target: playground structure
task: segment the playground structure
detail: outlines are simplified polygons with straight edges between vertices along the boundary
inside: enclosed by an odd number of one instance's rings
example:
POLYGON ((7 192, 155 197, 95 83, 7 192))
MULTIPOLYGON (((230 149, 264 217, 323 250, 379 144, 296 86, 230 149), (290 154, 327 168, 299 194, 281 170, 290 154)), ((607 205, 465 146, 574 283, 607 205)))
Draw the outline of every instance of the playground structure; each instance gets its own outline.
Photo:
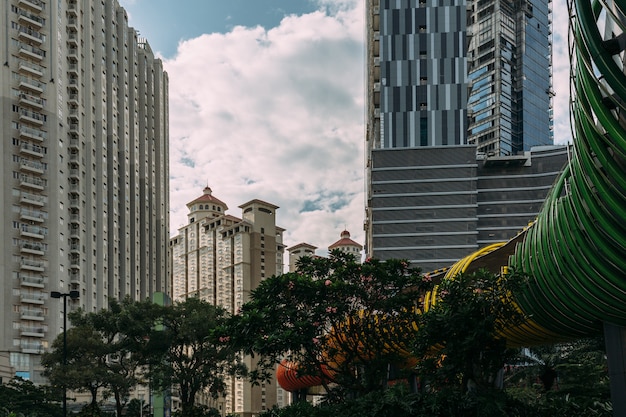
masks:
MULTIPOLYGON (((527 346, 580 338, 604 331, 609 359, 614 415, 626 415, 626 285, 626 61, 626 0, 567 0, 570 19, 571 104, 570 111, 573 135, 570 160, 549 194, 536 220, 508 242, 487 247, 461 260, 446 271, 444 279, 450 279, 459 273, 485 268, 498 273, 502 267, 513 267, 530 275, 529 285, 516 298, 517 305, 530 319, 523 325, 510 330, 504 337, 514 345, 527 346)), ((296 368, 279 366, 278 379, 295 388, 318 385, 320 379, 315 377, 298 377, 296 368)), ((427 300, 437 298, 432 294, 427 300)))

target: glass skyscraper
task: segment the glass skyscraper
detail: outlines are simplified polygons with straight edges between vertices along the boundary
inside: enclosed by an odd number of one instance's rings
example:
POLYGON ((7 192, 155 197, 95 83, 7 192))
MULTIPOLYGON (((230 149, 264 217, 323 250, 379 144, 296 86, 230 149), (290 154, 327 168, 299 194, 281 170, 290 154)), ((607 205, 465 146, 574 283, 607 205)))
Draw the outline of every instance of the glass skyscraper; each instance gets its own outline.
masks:
POLYGON ((506 0, 367 0, 367 61, 366 204, 366 253, 379 259, 404 258, 425 269, 447 266, 469 253, 522 227, 535 216, 549 182, 558 174, 560 162, 566 159, 566 147, 551 151, 544 147, 553 144, 551 70, 551 3, 547 0, 510 1, 506 0), (548 164, 540 162, 552 154, 556 159, 548 164))
POLYGON ((552 130, 551 41, 551 16, 550 3, 544 0, 515 2, 504 0, 482 0, 468 3, 468 80, 470 88, 469 100, 467 105, 469 118, 468 143, 476 145, 479 153, 502 155, 514 155, 536 146, 552 144, 553 140, 552 130))

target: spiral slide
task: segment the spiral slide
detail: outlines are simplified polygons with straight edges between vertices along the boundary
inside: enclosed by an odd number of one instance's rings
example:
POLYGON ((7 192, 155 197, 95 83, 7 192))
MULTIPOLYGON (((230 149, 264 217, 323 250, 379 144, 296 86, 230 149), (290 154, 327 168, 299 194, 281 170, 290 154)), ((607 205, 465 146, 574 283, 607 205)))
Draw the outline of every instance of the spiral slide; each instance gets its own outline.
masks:
MULTIPOLYGON (((516 298, 517 306, 530 318, 524 325, 511 329, 504 336, 510 344, 526 346, 579 338, 599 333, 606 324, 619 327, 626 327, 626 76, 624 72, 626 39, 626 0, 568 0, 571 34, 570 48, 572 89, 571 107, 574 141, 570 162, 552 189, 537 219, 525 230, 508 242, 487 247, 458 262, 448 270, 444 279, 449 279, 461 272, 484 268, 497 272, 503 266, 511 266, 530 275, 530 284, 516 298)), ((300 379, 295 368, 285 364, 279 367, 278 382, 287 390, 320 384, 318 378, 300 379)), ((437 298, 431 293, 429 300, 437 298)))

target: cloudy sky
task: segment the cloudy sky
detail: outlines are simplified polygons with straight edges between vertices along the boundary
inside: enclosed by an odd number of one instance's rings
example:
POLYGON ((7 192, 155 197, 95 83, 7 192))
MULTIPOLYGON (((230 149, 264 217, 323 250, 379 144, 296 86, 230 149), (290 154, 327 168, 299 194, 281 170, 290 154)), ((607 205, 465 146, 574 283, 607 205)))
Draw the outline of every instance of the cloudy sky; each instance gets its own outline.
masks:
MULTIPOLYGON (((256 198, 278 205, 277 224, 287 229, 284 242, 288 247, 304 241, 323 249, 337 240, 345 227, 357 242, 363 243, 364 191, 363 173, 364 53, 364 0, 123 0, 119 2, 128 12, 131 24, 162 59, 170 80, 170 129, 171 229, 172 236, 186 221, 187 209, 185 204, 200 195, 208 183, 214 195, 227 204, 231 215, 240 216, 239 205, 256 198)), ((554 0, 555 139, 557 143, 568 142, 570 134, 568 108, 567 12, 564 0, 554 0)))

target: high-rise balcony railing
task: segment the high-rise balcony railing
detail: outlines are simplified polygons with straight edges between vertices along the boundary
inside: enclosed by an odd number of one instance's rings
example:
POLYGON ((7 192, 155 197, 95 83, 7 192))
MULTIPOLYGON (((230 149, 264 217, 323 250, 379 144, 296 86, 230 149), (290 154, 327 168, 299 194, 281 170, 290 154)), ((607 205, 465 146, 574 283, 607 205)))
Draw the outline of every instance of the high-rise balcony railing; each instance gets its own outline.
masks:
POLYGON ((22 158, 20 162, 20 170, 25 171, 32 173, 42 174, 45 170, 45 165, 40 162, 22 158))
POLYGON ((20 317, 25 320, 36 321, 42 321, 46 318, 45 317, 43 309, 37 308, 21 308, 20 311, 20 317))
POLYGON ((44 350, 42 342, 31 342, 21 341, 20 346, 22 353, 41 354, 44 350))
POLYGON ((40 178, 34 177, 27 175, 22 174, 20 177, 20 186, 38 190, 44 190, 46 185, 46 181, 40 178))
POLYGON ((25 26, 20 26, 18 29, 18 36, 22 39, 40 44, 45 41, 45 36, 40 33, 36 30, 31 27, 25 26))
POLYGON ((20 145, 20 152, 23 153, 38 157, 43 158, 44 154, 44 151, 42 147, 26 142, 22 142, 20 145))
POLYGON ((20 138, 26 138, 35 140, 41 142, 45 140, 47 136, 46 132, 42 131, 38 129, 26 126, 20 126, 19 132, 20 138))
POLYGON ((44 124, 46 119, 45 116, 40 113, 31 111, 25 108, 21 108, 19 114, 19 118, 21 122, 26 122, 31 124, 35 124, 41 126, 44 124))
POLYGON ((46 197, 26 192, 22 191, 20 194, 20 203, 28 204, 42 207, 41 206, 45 205, 46 201, 46 197))
POLYGON ((24 105, 40 109, 45 105, 45 100, 39 97, 29 94, 24 93, 20 93, 19 98, 19 104, 24 105))
POLYGON ((44 10, 45 8, 45 3, 41 0, 19 0, 18 3, 19 5, 27 7, 35 11, 39 11, 40 12, 44 10))
POLYGON ((44 255, 44 247, 41 243, 37 242, 33 242, 25 241, 20 244, 20 252, 23 253, 31 254, 36 255, 44 255))
POLYGON ((22 224, 20 230, 21 236, 27 237, 31 237, 39 239, 43 239, 47 233, 47 229, 38 226, 32 225, 22 224))
POLYGON ((23 258, 20 262, 20 269, 25 270, 35 271, 42 272, 44 271, 45 264, 44 261, 42 261, 31 259, 23 258))
POLYGON ((35 304, 44 304, 45 298, 44 294, 40 292, 25 292, 20 295, 20 300, 22 303, 35 304))
POLYGON ((41 60, 45 58, 46 52, 43 50, 34 46, 22 43, 19 43, 19 53, 23 56, 29 57, 37 60, 41 60))
POLYGON ((45 278, 41 276, 30 275, 28 274, 22 274, 21 272, 20 277, 20 281, 21 285, 25 287, 40 288, 44 288, 45 278))
POLYGON ((18 15, 18 20, 22 23, 40 28, 44 27, 45 19, 35 14, 28 10, 17 8, 16 11, 18 15))
POLYGON ((26 220, 32 222, 42 222, 45 220, 44 213, 38 210, 34 210, 25 208, 20 209, 20 219, 22 220, 26 220))
POLYGON ((33 326, 24 325, 20 326, 20 336, 25 337, 38 337, 43 338, 45 335, 45 328, 41 326, 33 326))

